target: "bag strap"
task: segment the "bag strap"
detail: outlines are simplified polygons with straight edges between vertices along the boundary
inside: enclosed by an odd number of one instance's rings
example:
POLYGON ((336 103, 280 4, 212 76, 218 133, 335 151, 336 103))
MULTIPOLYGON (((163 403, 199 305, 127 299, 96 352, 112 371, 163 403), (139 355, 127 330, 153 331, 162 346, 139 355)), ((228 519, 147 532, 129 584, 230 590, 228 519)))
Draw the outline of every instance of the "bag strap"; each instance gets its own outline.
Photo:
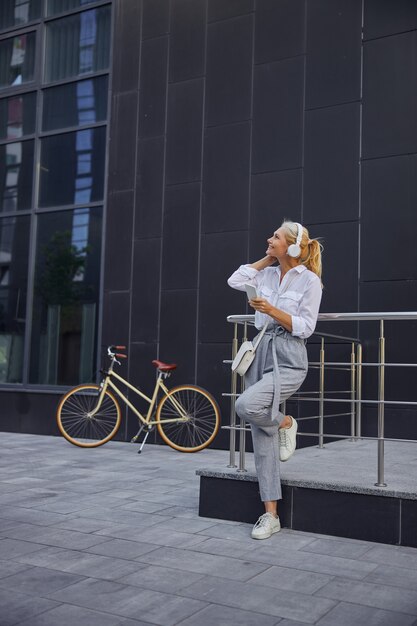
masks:
POLYGON ((259 344, 262 339, 265 332, 269 324, 269 321, 266 321, 256 341, 257 342, 253 344, 253 351, 257 351, 256 350, 259 344))

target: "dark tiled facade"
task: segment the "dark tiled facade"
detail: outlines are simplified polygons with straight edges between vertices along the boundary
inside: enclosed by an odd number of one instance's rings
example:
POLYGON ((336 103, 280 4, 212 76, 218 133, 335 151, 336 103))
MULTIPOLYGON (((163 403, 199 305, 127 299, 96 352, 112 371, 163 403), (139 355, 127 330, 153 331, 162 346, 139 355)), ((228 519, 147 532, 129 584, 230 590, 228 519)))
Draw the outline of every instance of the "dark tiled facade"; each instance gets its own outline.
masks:
MULTIPOLYGON (((152 357, 178 362, 177 382, 196 382, 214 392, 228 421, 228 401, 220 396, 229 386, 227 367, 221 361, 229 356, 232 328, 225 322, 228 314, 245 312, 245 298, 228 287, 225 281, 238 264, 263 256, 266 237, 287 217, 304 222, 313 236, 323 237, 325 249, 322 311, 416 310, 417 263, 415 258, 417 118, 416 114, 417 82, 415 60, 417 17, 415 3, 405 1, 351 0, 227 0, 120 0, 113 4, 113 39, 104 256, 99 346, 115 342, 128 344, 130 359, 123 369, 133 382, 153 384, 152 357)), ((19 429, 22 398, 32 409, 33 419, 27 431, 55 433, 53 419, 36 413, 35 390, 18 393, 0 392, 9 407, 5 428, 19 429)), ((417 324, 387 328, 387 360, 417 362, 416 343, 407 341, 417 324)), ((363 337, 369 360, 375 357, 377 329, 369 324, 327 324, 325 331, 363 337)), ((413 399, 413 390, 398 370, 387 377, 387 399, 392 394, 413 399)), ((399 418, 404 434, 415 435, 411 410, 386 410, 388 430, 399 418)), ((375 397, 375 375, 364 373, 364 397, 375 397)), ((375 434, 373 412, 369 409, 364 434, 375 434)), ((130 416, 121 437, 135 432, 135 422, 130 416)), ((218 437, 218 445, 228 445, 225 431, 218 437)))

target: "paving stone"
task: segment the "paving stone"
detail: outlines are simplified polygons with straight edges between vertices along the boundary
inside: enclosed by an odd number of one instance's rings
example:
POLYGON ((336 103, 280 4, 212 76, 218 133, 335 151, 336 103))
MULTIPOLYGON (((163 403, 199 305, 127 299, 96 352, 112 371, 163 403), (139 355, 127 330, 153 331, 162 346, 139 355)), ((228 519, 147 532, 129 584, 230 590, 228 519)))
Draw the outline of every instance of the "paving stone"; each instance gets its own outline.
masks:
POLYGON ((98 535, 65 530, 63 529, 35 527, 30 536, 31 541, 34 543, 51 546, 73 549, 85 549, 101 543, 106 542, 105 538, 98 535))
POLYGON ((87 551, 91 553, 120 558, 125 559, 133 560, 140 556, 157 549, 157 546, 149 544, 118 539, 112 539, 91 547, 87 551))
MULTIPOLYGON (((335 606, 330 612, 317 622, 317 626, 378 626, 411 626, 415 620, 415 616, 403 614, 403 613, 388 611, 350 603, 342 602, 335 606)), ((281 621, 280 626, 286 626, 281 621)))
POLYGON ((196 533, 200 532, 205 535, 204 531, 216 524, 214 521, 210 521, 203 518, 198 518, 194 517, 190 519, 182 519, 174 517, 168 517, 164 519, 156 526, 157 530, 161 532, 166 531, 175 531, 185 533, 196 533))
POLYGON ((193 572, 187 572, 183 571, 179 573, 177 569, 171 569, 166 567, 150 566, 144 566, 143 569, 131 574, 118 578, 117 582, 139 587, 145 589, 149 589, 169 593, 175 593, 179 590, 203 578, 204 574, 197 574, 193 572))
POLYGON ((25 554, 36 551, 40 549, 39 545, 28 542, 5 538, 0 540, 0 558, 7 560, 8 559, 13 559, 20 555, 25 554))
POLYGON ((133 511, 123 510, 119 507, 117 510, 104 507, 99 507, 95 506, 88 509, 85 509, 79 512, 79 517, 90 517, 101 520, 112 521, 115 523, 123 523, 138 527, 149 527, 165 520, 160 520, 156 514, 144 513, 133 511))
POLYGON ((15 592, 9 589, 0 588, 0 613, 2 626, 13 626, 25 620, 31 620, 37 615, 54 608, 57 606, 57 602, 43 598, 38 598, 20 593, 15 592))
MULTIPOLYGON (((4 494, 10 492, 15 493, 20 489, 14 485, 0 481, 0 493, 4 494)), ((2 466, 1 471, 2 477, 5 470, 5 466, 2 466)))
POLYGON ((318 539, 315 541, 311 542, 306 546, 300 549, 301 550, 314 553, 334 556, 345 557, 351 559, 355 559, 365 554, 370 551, 369 544, 362 545, 350 542, 346 542, 342 540, 338 541, 326 539, 318 539))
POLYGON ((146 623, 127 620, 123 617, 113 615, 67 604, 63 604, 53 609, 19 623, 19 626, 74 626, 75 624, 78 626, 127 626, 129 625, 134 626, 146 623))
POLYGON ((336 603, 330 600, 322 603, 323 598, 287 591, 281 594, 275 589, 259 585, 254 585, 250 582, 246 583, 212 577, 208 577, 178 592, 179 594, 212 603, 220 604, 245 610, 280 617, 284 617, 309 623, 314 623, 331 609, 336 603))
POLYGON ((395 546, 378 545, 369 550, 361 559, 376 563, 379 563, 412 569, 417 571, 417 549, 413 548, 409 548, 406 552, 395 546))
POLYGON ((296 569, 273 566, 251 579, 251 583, 259 585, 264 585, 278 590, 289 591, 300 590, 304 594, 313 594, 319 589, 332 580, 331 576, 320 574, 313 572, 306 572, 296 569))
POLYGON ((73 574, 55 571, 49 569, 38 567, 32 567, 8 577, 0 579, 0 586, 6 588, 23 593, 33 595, 40 595, 45 596, 45 594, 56 590, 64 588, 83 579, 81 576, 73 574))
POLYGON ((86 533, 96 533, 96 532, 112 526, 114 522, 110 522, 103 520, 96 520, 92 518, 76 517, 71 517, 71 518, 53 525, 53 528, 69 530, 86 533))
POLYGON ((404 568, 386 565, 385 564, 379 566, 363 580, 365 582, 376 583, 380 583, 388 585, 396 586, 408 589, 413 589, 417 591, 417 570, 412 570, 404 568))
POLYGON ((58 438, 8 433, 0 433, 3 444, 0 471, 10 482, 0 482, 0 543, 0 620, 11 618, 10 624, 23 622, 25 626, 101 625, 140 626, 151 624, 171 625, 240 624, 295 626, 315 622, 319 626, 391 625, 387 619, 393 618, 392 626, 417 626, 417 615, 409 610, 415 595, 416 549, 384 545, 285 529, 266 542, 255 542, 249 537, 252 525, 198 517, 199 480, 195 475, 197 465, 216 468, 228 465, 228 455, 225 451, 207 450, 197 456, 182 455, 164 446, 149 446, 139 458, 135 447, 123 442, 113 442, 95 451, 79 449, 58 438), (38 593, 24 594, 1 585, 7 579, 10 586, 20 574, 28 584, 47 586, 48 598, 41 598, 38 593), (48 580, 61 576, 73 576, 78 581, 55 591, 49 589, 48 580), (335 598, 324 595, 335 582, 354 585, 335 598), (359 594, 362 588, 364 597, 357 599, 348 594, 359 594), (102 543, 86 547, 91 539, 102 543), (46 570, 44 581, 37 573, 46 570))
POLYGON ((398 588, 378 583, 355 582, 350 580, 343 580, 339 579, 331 582, 317 592, 316 596, 324 597, 342 601, 348 598, 350 602, 367 606, 405 613, 413 615, 417 615, 417 594, 413 590, 398 588))
POLYGON ((260 545, 250 537, 246 537, 246 540, 237 541, 224 539, 210 538, 206 538, 204 542, 192 547, 192 551, 222 556, 227 556, 245 560, 246 558, 250 560, 249 552, 256 549, 260 545))
POLYGON ((151 528, 140 532, 140 540, 143 542, 162 546, 182 548, 190 548, 199 544, 205 540, 204 536, 196 534, 182 532, 178 532, 174 530, 165 529, 161 529, 159 524, 151 528))
POLYGON ((50 547, 51 548, 45 548, 37 552, 19 557, 19 562, 35 566, 43 567, 100 579, 111 580, 115 580, 121 577, 138 571, 148 566, 135 561, 130 561, 123 559, 68 550, 50 547))
POLYGON ((309 553, 304 551, 283 549, 280 551, 273 551, 268 545, 273 542, 269 540, 267 545, 261 545, 257 550, 249 552, 247 556, 251 561, 266 563, 291 568, 354 579, 362 579, 378 566, 375 564, 357 560, 325 555, 309 553))
POLYGON ((31 509, 26 509, 19 507, 5 506, 0 507, 0 518, 11 520, 18 522, 30 523, 40 525, 48 526, 65 520, 65 516, 64 515, 57 513, 38 511, 31 509))
POLYGON ((179 570, 183 570, 200 574, 215 575, 220 572, 224 578, 229 578, 233 580, 246 580, 267 569, 267 565, 232 558, 200 553, 197 558, 196 553, 184 549, 168 548, 161 548, 154 551, 150 554, 145 554, 137 558, 142 562, 163 567, 169 567, 179 570))
POLYGON ((146 502, 142 498, 139 500, 130 500, 124 504, 122 504, 120 508, 127 510, 146 513, 154 513, 156 512, 160 515, 165 515, 164 511, 166 507, 161 503, 146 502))
POLYGON ((172 626, 203 608, 208 604, 198 600, 147 590, 141 590, 136 587, 132 587, 111 582, 86 579, 63 590, 49 595, 52 599, 107 612, 117 615, 138 619, 163 626, 172 626))
POLYGON ((25 565, 20 563, 16 563, 10 560, 0 560, 0 579, 10 576, 23 570, 27 569, 25 565))
POLYGON ((238 609, 212 604, 192 616, 181 622, 181 626, 274 626, 279 622, 281 625, 281 620, 277 621, 276 617, 238 609))
POLYGON ((221 523, 217 523, 211 526, 202 532, 205 536, 239 541, 247 539, 250 535, 253 525, 245 524, 240 524, 236 526, 232 525, 226 525, 221 523))

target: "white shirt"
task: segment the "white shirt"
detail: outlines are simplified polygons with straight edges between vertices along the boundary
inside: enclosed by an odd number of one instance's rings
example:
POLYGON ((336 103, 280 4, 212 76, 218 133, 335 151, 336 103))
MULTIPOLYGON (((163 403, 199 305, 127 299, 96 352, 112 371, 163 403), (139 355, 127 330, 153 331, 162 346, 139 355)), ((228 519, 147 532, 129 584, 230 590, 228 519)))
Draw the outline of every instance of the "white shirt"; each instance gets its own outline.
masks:
MULTIPOLYGON (((280 266, 266 268, 259 271, 247 265, 241 265, 230 277, 227 281, 230 287, 243 291, 245 290, 244 284, 251 284, 256 288, 259 296, 265 299, 273 306, 291 315, 292 319, 292 335, 306 339, 314 332, 318 315, 322 294, 321 279, 303 265, 296 266, 288 271, 280 284, 281 276, 281 270, 280 266)), ((266 321, 271 321, 271 317, 256 310, 255 315, 255 327, 261 329, 266 321)))

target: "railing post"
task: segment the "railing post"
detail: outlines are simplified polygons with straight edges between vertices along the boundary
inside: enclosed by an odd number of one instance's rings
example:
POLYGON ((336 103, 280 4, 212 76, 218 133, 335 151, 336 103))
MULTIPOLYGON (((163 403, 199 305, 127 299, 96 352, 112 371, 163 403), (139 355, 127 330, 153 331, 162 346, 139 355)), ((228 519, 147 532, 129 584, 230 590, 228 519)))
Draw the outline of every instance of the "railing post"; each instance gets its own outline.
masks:
POLYGON ((356 393, 355 386, 356 379, 355 374, 355 345, 352 341, 351 348, 351 437, 351 441, 355 441, 355 397, 356 393))
POLYGON ((378 440, 377 444, 378 448, 378 460, 377 464, 378 468, 378 482, 374 485, 381 487, 387 486, 384 480, 384 403, 385 381, 385 348, 384 325, 384 320, 380 319, 379 353, 378 400, 379 400, 378 409, 378 440))
MULTIPOLYGON (((236 441, 236 413, 235 408, 237 388, 237 374, 234 372, 231 373, 231 402, 230 425, 230 454, 229 465, 226 467, 232 468, 236 467, 235 459, 236 441)), ((234 322, 234 337, 232 343, 232 362, 234 359, 238 350, 238 324, 234 322)))
MULTIPOLYGON (((246 423, 243 418, 240 422, 239 445, 239 463, 238 472, 246 472, 245 465, 245 459, 246 437, 246 423)), ((245 321, 244 326, 244 331, 243 342, 247 341, 247 324, 245 321)), ((245 387, 243 376, 241 379, 241 392, 243 392, 245 387)))
POLYGON ((319 397, 319 443, 318 447, 321 449, 324 448, 324 436, 323 438, 324 430, 324 367, 325 358, 324 341, 324 337, 321 338, 320 360, 319 397))
POLYGON ((356 412, 356 437, 360 439, 361 437, 361 420, 362 398, 362 345, 357 343, 356 356, 357 365, 356 376, 356 397, 357 401, 356 412))

